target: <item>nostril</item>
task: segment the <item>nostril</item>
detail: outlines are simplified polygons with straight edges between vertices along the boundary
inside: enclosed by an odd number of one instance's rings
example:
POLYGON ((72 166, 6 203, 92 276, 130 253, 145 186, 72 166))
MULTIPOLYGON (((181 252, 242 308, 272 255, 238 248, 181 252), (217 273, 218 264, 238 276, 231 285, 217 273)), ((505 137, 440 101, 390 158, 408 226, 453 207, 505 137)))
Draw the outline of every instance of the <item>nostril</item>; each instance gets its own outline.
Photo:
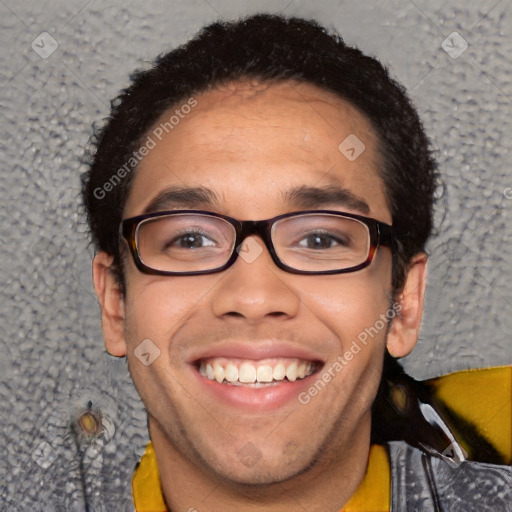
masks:
POLYGON ((227 316, 236 317, 244 317, 244 315, 238 312, 234 311, 231 311, 224 314, 227 316))

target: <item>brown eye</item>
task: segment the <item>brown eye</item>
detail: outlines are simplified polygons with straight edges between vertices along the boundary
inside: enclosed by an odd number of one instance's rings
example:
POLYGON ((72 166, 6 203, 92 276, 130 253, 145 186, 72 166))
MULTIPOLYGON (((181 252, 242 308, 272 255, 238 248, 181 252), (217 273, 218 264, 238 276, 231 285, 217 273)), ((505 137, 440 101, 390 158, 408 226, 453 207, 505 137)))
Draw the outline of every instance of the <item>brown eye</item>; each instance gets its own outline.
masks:
POLYGON ((191 232, 178 237, 169 244, 168 245, 172 247, 176 245, 180 248, 200 248, 215 245, 210 238, 205 235, 198 233, 191 232))
POLYGON ((345 245, 341 239, 337 237, 323 233, 313 233, 308 235, 303 239, 299 245, 306 248, 311 249, 328 249, 333 247, 336 245, 345 245))

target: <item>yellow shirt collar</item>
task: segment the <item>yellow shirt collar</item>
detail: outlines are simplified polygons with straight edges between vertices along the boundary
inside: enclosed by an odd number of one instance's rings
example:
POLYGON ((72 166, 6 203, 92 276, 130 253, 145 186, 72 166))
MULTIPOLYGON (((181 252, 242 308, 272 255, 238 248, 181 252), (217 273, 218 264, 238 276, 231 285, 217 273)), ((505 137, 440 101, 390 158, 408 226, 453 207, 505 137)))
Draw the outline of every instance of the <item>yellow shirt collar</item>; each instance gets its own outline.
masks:
MULTIPOLYGON (((365 478, 347 504, 339 512, 386 512, 390 510, 390 489, 391 481, 389 460, 385 446, 372 445, 370 450, 368 468, 365 478)), ((133 498, 136 512, 168 512, 163 498, 157 462, 153 446, 151 440, 146 447, 145 451, 135 471, 132 482, 133 498)))

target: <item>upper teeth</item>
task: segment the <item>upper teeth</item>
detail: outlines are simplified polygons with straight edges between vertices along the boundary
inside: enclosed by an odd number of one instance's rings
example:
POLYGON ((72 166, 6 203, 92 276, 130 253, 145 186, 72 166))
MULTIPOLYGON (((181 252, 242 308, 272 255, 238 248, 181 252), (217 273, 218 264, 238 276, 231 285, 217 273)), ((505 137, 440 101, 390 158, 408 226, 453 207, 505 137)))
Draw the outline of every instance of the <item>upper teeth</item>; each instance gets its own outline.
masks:
POLYGON ((315 365, 311 362, 297 359, 284 359, 277 361, 254 362, 230 360, 223 358, 214 358, 201 361, 199 370, 201 374, 210 380, 215 380, 220 383, 224 381, 231 383, 270 383, 273 381, 282 381, 285 377, 290 381, 294 381, 305 377, 313 373, 315 365))

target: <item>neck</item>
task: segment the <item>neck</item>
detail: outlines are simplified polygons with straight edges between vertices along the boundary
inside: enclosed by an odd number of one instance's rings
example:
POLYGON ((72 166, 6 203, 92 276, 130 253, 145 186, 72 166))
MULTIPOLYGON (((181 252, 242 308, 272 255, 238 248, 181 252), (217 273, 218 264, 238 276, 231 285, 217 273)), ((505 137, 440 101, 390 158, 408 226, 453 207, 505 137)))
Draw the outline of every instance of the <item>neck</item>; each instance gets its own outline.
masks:
POLYGON ((263 485, 240 484, 229 480, 185 456, 170 440, 154 417, 149 416, 149 429, 158 464, 163 495, 170 512, 237 512, 241 510, 249 512, 286 512, 290 510, 301 509, 311 512, 338 512, 351 497, 364 478, 367 466, 370 443, 370 418, 367 414, 352 432, 343 434, 341 428, 332 433, 319 451, 322 455, 299 474, 284 481, 263 485))

